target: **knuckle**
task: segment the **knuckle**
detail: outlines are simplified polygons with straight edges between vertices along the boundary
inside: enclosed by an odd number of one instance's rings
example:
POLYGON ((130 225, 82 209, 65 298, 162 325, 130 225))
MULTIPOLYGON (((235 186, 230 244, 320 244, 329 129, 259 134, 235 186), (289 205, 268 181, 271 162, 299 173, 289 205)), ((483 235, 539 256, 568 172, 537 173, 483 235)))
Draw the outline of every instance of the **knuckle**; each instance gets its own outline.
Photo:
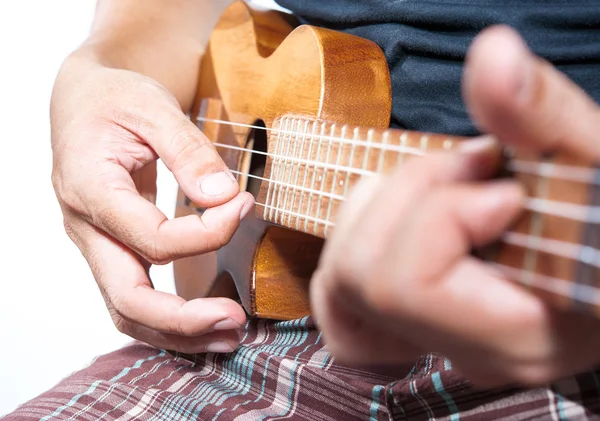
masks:
POLYGON ((82 213, 84 209, 83 203, 80 196, 77 192, 73 183, 65 183, 63 179, 65 178, 53 173, 52 179, 53 187, 58 200, 60 204, 70 210, 78 213, 82 213))
POLYGON ((118 128, 123 129, 117 133, 120 138, 125 135, 130 139, 138 139, 138 136, 144 139, 148 139, 153 137, 156 130, 155 124, 151 118, 146 115, 148 114, 144 109, 145 105, 137 106, 129 103, 128 107, 114 107, 106 111, 107 119, 111 128, 118 128))
POLYGON ((111 317, 114 325, 115 327, 120 333, 128 335, 130 334, 129 325, 122 317, 118 315, 115 315, 111 317))
POLYGON ((139 133, 141 128, 147 124, 141 114, 134 111, 124 109, 119 107, 115 107, 110 110, 110 120, 117 125, 135 133, 139 133))
MULTIPOLYGON (((94 211, 91 213, 90 217, 94 225, 104 229, 110 228, 110 231, 114 233, 126 233, 127 231, 126 227, 123 227, 118 215, 119 210, 107 204, 116 202, 112 200, 106 200, 104 204, 98 203, 95 207, 94 211)), ((109 195, 112 193, 106 193, 109 195)), ((124 238, 118 238, 121 240, 124 238)))
POLYGON ((188 324, 184 323, 182 319, 178 317, 174 317, 174 319, 170 322, 168 326, 168 330, 172 333, 182 336, 187 337, 192 337, 197 335, 197 330, 188 324))
POLYGON ((61 189, 57 194, 61 203, 68 209, 77 213, 83 213, 84 209, 84 206, 80 197, 77 193, 73 188, 68 188, 64 189, 61 189))
POLYGON ((109 309, 109 311, 113 317, 113 322, 116 317, 119 323, 123 323, 126 316, 129 312, 129 307, 127 299, 120 294, 115 293, 111 288, 105 287, 104 292, 105 300, 109 309))
POLYGON ((361 268, 354 262, 349 258, 347 259, 336 259, 333 265, 334 273, 334 277, 343 283, 347 283, 349 282, 353 284, 362 277, 360 277, 361 268))
POLYGON ((170 263, 175 258, 175 253, 167 249, 162 243, 157 240, 153 238, 149 238, 139 242, 138 253, 146 260, 150 263, 156 265, 162 265, 170 263))
POLYGON ((64 217, 63 220, 63 225, 65 232, 70 239, 75 243, 77 243, 79 239, 78 235, 77 235, 73 224, 70 220, 70 218, 64 217))
POLYGON ((369 308, 374 309, 379 314, 386 317, 395 317, 399 315, 401 303, 394 291, 390 291, 389 282, 384 282, 381 276, 379 276, 369 283, 371 287, 366 289, 363 296, 369 308))
POLYGON ((53 188, 57 193, 60 188, 61 184, 61 179, 55 166, 51 174, 51 181, 53 188))
POLYGON ((203 149, 211 145, 210 144, 209 140, 199 132, 199 130, 193 124, 186 120, 185 120, 180 123, 180 127, 175 132, 169 144, 169 150, 173 151, 173 154, 170 159, 171 170, 181 170, 195 161, 190 158, 195 150, 203 149))
POLYGON ((106 305, 110 315, 112 321, 115 327, 119 332, 127 335, 131 335, 130 324, 121 315, 110 298, 109 294, 105 294, 105 299, 106 305))
POLYGON ((547 364, 534 364, 523 367, 521 366, 518 370, 514 370, 511 376, 516 382, 527 387, 538 387, 549 383, 555 380, 558 376, 553 367, 547 364))
POLYGON ((204 252, 208 252, 220 249, 228 244, 231 240, 235 231, 238 226, 238 222, 223 221, 213 224, 206 224, 199 215, 194 216, 202 227, 205 234, 200 248, 204 252))
POLYGON ((213 229, 211 233, 213 238, 213 243, 209 249, 219 249, 227 245, 230 241, 232 237, 233 231, 229 226, 224 226, 224 225, 217 228, 218 229, 213 229))
POLYGON ((333 259, 333 265, 335 269, 336 276, 341 279, 349 281, 362 283, 362 282, 372 278, 373 270, 381 266, 383 261, 384 239, 382 235, 379 242, 365 241, 349 241, 342 245, 340 251, 333 259))

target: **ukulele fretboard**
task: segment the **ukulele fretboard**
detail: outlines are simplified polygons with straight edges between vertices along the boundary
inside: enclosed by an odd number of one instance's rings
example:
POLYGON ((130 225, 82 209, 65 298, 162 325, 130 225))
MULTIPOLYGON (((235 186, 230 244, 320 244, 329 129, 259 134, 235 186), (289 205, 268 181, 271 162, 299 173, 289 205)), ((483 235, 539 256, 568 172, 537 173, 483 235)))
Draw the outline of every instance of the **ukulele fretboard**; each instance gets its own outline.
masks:
MULTIPOLYGON (((537 289, 564 308, 576 308, 600 313, 599 269, 600 265, 600 172, 591 164, 563 155, 542 158, 519 150, 507 163, 506 167, 528 190, 529 196, 524 204, 525 212, 486 257, 513 279, 529 287, 537 289)), ((454 149, 461 143, 461 138, 391 129, 371 129, 331 123, 287 115, 275 121, 270 131, 266 169, 257 204, 257 212, 263 219, 291 229, 326 238, 334 229, 337 212, 353 188, 362 178, 388 173, 412 158, 436 151, 454 149)))
POLYGON ((361 178, 391 171, 412 157, 443 149, 452 149, 459 142, 457 138, 391 129, 368 129, 289 116, 277 119, 272 128, 268 147, 269 153, 263 185, 257 205, 262 208, 262 216, 265 220, 321 237, 326 237, 334 227, 337 211, 352 189, 361 178))

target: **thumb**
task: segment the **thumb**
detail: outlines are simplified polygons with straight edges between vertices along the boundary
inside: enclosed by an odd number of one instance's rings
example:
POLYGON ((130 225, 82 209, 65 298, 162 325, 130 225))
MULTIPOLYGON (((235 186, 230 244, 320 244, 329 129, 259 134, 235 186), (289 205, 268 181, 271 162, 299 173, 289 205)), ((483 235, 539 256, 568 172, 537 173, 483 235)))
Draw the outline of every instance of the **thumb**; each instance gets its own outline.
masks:
POLYGON ((600 160, 600 143, 596 137, 600 126, 598 119, 599 109, 596 103, 568 78, 546 62, 533 55, 525 43, 514 30, 501 26, 487 29, 475 40, 468 53, 463 86, 465 101, 475 122, 482 131, 496 135, 503 142, 538 151, 551 152, 561 149, 581 158, 600 160))
POLYGON ((145 141, 151 146, 167 167, 174 175, 180 187, 192 201, 203 207, 213 207, 226 203, 239 193, 239 186, 235 178, 219 155, 209 139, 176 107, 168 104, 156 120, 161 124, 154 124, 147 130, 142 130, 145 141))

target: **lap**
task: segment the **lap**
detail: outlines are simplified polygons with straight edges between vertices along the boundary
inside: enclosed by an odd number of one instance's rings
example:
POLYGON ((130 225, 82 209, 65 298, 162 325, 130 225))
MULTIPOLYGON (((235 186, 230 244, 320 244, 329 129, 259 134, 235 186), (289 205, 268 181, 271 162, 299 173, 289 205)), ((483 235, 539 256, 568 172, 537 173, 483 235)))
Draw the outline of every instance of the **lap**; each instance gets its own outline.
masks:
POLYGON ((400 376, 345 367, 331 359, 311 319, 297 321, 279 323, 264 321, 251 321, 241 347, 231 355, 211 354, 184 355, 168 352, 137 343, 99 358, 87 368, 65 379, 52 389, 20 407, 4 420, 48 419, 109 420, 187 419, 230 420, 282 419, 305 420, 452 420, 456 419, 491 420, 545 419, 568 420, 600 419, 600 384, 595 372, 559 381, 551 387, 525 391, 511 390, 477 391, 452 368, 451 361, 431 353, 420 358, 412 368, 400 376))

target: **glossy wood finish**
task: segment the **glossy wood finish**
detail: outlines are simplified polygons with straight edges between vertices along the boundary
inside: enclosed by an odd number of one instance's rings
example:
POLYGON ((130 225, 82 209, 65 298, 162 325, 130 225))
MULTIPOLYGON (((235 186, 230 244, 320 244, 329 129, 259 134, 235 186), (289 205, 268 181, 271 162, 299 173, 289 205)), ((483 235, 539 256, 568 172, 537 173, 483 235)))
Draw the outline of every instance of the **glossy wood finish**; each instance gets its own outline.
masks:
MULTIPOLYGON (((226 120, 250 125, 261 119, 269 129, 282 110, 307 117, 383 128, 388 126, 391 109, 391 91, 385 58, 379 48, 369 41, 327 30, 304 26, 294 29, 287 18, 278 13, 253 10, 243 2, 235 2, 226 11, 213 32, 207 52, 203 59, 197 100, 192 115, 193 121, 198 115, 214 120, 226 120)), ((177 293, 188 299, 231 292, 229 281, 233 278, 245 309, 253 316, 287 319, 303 316, 309 313, 307 287, 322 247, 321 239, 268 224, 252 214, 243 223, 230 243, 219 252, 180 260, 174 264, 177 293)), ((249 128, 208 123, 200 125, 212 142, 245 147, 252 132, 249 128)), ((239 150, 219 149, 229 167, 246 172, 247 161, 239 150)), ((202 211, 179 192, 176 216, 202 211)), ((242 177, 239 184, 246 186, 248 180, 242 177)))
MULTIPOLYGON (((257 199, 256 213, 246 219, 230 243, 217 253, 187 259, 175 263, 176 289, 185 298, 213 295, 239 296, 245 308, 252 316, 291 320, 309 314, 308 283, 317 263, 323 242, 334 228, 337 210, 360 177, 391 171, 406 160, 431 152, 456 148, 463 139, 439 135, 387 129, 391 105, 390 83, 384 56, 375 44, 348 35, 306 26, 295 29, 277 12, 255 12, 242 2, 235 2, 225 13, 213 33, 208 51, 203 61, 197 103, 191 119, 202 118, 201 128, 215 144, 228 166, 240 174, 240 185, 253 191, 257 199), (268 140, 264 140, 267 155, 260 167, 254 168, 249 154, 239 149, 257 147, 262 132, 249 127, 263 121, 268 131, 268 140), (258 184, 246 172, 265 180, 258 184)), ((507 160, 506 168, 528 189, 529 197, 522 216, 497 244, 480 253, 515 281, 532 288, 558 306, 600 314, 599 272, 600 262, 600 172, 590 163, 564 156, 540 157, 519 151, 507 160)), ((177 215, 202 212, 179 193, 177 215)))

